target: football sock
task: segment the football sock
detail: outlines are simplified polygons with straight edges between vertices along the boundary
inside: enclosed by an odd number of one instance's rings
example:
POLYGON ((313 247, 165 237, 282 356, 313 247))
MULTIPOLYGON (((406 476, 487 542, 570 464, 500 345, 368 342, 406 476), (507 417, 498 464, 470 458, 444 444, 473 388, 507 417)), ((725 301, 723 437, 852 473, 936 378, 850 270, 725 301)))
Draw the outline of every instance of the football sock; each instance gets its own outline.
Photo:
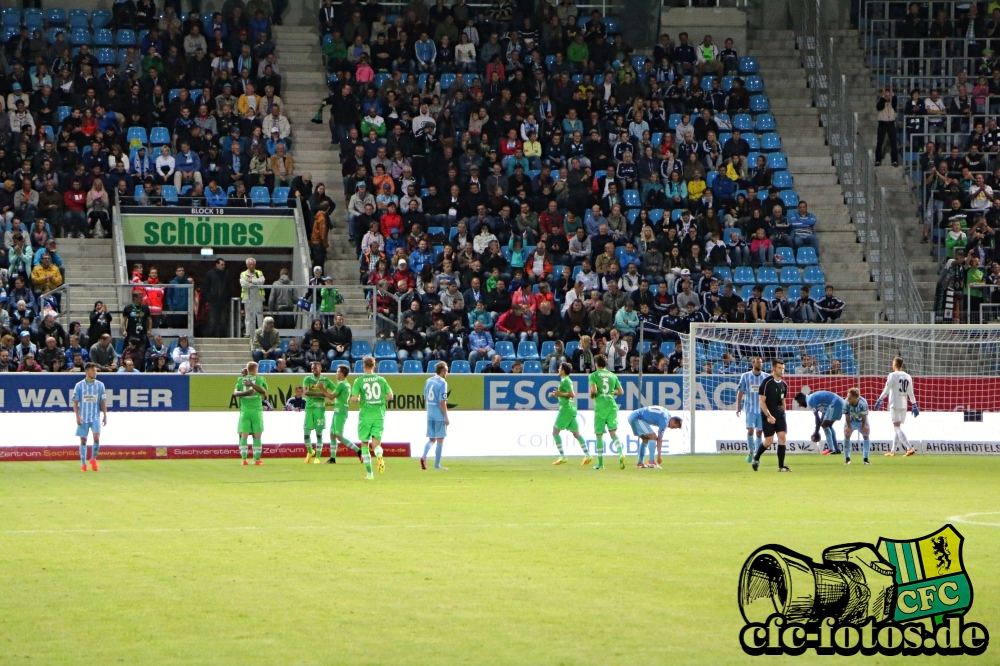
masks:
POLYGON ((852 440, 845 437, 843 444, 843 453, 845 457, 845 460, 850 460, 851 456, 851 452, 852 440))
POLYGON ((763 445, 763 440, 761 437, 757 437, 755 441, 756 448, 758 448, 763 445))
POLYGON ((85 466, 87 463, 87 445, 82 443, 79 447, 80 458, 81 460, 81 464, 85 466))
POLYGON ((260 436, 254 436, 253 441, 254 461, 260 460, 262 452, 262 444, 260 436))
POLYGON ((596 435, 595 449, 598 459, 598 465, 603 465, 604 444, 602 435, 596 435))
POLYGON ((895 427, 895 431, 900 444, 903 448, 908 449, 913 448, 909 442, 907 437, 900 427, 895 427))
POLYGON ((786 452, 786 446, 780 444, 777 446, 777 450, 778 464, 779 468, 784 467, 785 456, 786 452))
POLYGON ((369 447, 367 443, 363 443, 361 446, 362 458, 368 475, 371 476, 372 474, 371 455, 370 457, 369 447))
POLYGON ((429 440, 428 440, 425 445, 423 452, 422 458, 426 459, 429 453, 432 446, 433 446, 433 442, 429 440))
MULTIPOLYGON (((336 439, 345 446, 356 453, 356 452, 360 451, 359 447, 342 435, 337 435, 336 439)), ((331 442, 335 438, 331 435, 331 442)))
POLYGON ((761 457, 766 450, 766 449, 762 441, 758 440, 757 448, 753 459, 759 461, 761 457))
POLYGON ((562 444, 562 439, 560 434, 556 433, 553 437, 555 445, 559 453, 559 458, 565 458, 564 450, 562 444))
POLYGON ((589 456, 589 451, 588 446, 585 439, 581 435, 577 433, 575 436, 576 440, 577 441, 585 456, 589 456))
POLYGON ((441 460, 443 447, 443 443, 437 443, 435 450, 435 467, 441 467, 441 460))
POLYGON ((315 449, 311 441, 311 433, 304 433, 304 442, 307 455, 319 455, 315 453, 315 449))
POLYGON ((831 453, 839 453, 839 448, 837 440, 836 435, 832 428, 826 428, 825 431, 826 436, 828 445, 830 449, 831 453))
POLYGON ((96 441, 92 444, 91 459, 97 461, 100 448, 100 443, 96 441))
POLYGON ((747 435, 746 439, 748 447, 748 452, 751 452, 755 450, 754 444, 754 440, 753 431, 749 431, 747 435))
POLYGON ((241 436, 239 439, 239 449, 242 460, 246 460, 248 451, 247 450, 247 438, 241 436))
POLYGON ((639 465, 643 464, 644 458, 645 456, 647 443, 641 440, 640 441, 638 447, 638 457, 637 461, 639 465))
POLYGON ((869 457, 870 449, 871 443, 870 445, 870 440, 866 435, 863 440, 863 456, 866 461, 869 457))

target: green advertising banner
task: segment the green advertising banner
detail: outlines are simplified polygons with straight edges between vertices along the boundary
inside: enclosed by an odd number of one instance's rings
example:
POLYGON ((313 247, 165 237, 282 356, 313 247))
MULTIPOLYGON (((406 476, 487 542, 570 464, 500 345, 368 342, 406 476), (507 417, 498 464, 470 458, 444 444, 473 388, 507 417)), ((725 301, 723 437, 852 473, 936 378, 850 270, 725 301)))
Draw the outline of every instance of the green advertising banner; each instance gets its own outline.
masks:
MULTIPOLYGON (((190 382, 190 411, 221 411, 238 409, 237 401, 233 396, 237 375, 211 375, 196 374, 188 375, 190 382)), ((394 399, 389 405, 389 410, 408 411, 423 411, 426 406, 423 394, 424 385, 429 375, 390 375, 383 375, 393 389, 394 399)), ((447 379, 449 389, 448 404, 450 409, 465 410, 483 410, 484 385, 482 377, 471 375, 450 375, 447 379)), ((269 401, 273 409, 279 410, 284 408, 285 401, 292 396, 295 388, 301 385, 304 373, 268 374, 267 379, 270 388, 269 401)), ((358 375, 352 373, 347 380, 351 383, 358 375)), ((335 379, 336 375, 327 375, 335 379)))
POLYGON ((244 215, 190 215, 143 213, 122 213, 122 220, 124 245, 128 246, 151 247, 294 247, 297 242, 294 217, 286 216, 244 215))

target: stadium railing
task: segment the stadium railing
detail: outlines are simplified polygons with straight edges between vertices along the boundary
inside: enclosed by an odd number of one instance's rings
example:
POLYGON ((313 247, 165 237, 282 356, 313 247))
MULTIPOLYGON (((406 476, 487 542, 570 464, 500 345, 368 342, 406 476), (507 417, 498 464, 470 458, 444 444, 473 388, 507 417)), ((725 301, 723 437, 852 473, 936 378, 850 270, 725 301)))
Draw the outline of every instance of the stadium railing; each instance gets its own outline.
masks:
POLYGON ((827 143, 831 147, 838 176, 859 241, 864 247, 865 259, 882 305, 881 320, 893 323, 919 323, 928 321, 929 315, 920 295, 897 231, 884 204, 885 196, 875 185, 874 156, 871 148, 859 145, 858 115, 851 110, 847 92, 847 82, 837 65, 834 55, 834 36, 830 34, 823 20, 820 2, 808 0, 796 0, 797 10, 793 12, 795 30, 801 59, 809 78, 813 104, 819 111, 827 143))
MULTIPOLYGON (((324 320, 324 327, 331 326, 333 316, 339 312, 343 314, 344 301, 335 304, 336 310, 324 312, 319 308, 323 298, 322 290, 328 288, 323 285, 293 284, 265 284, 259 288, 264 291, 262 316, 270 316, 275 318, 276 327, 280 330, 282 337, 302 337, 309 329, 314 318, 324 320), (270 296, 273 289, 289 290, 295 293, 296 304, 293 310, 270 310, 268 306, 270 296)), ((253 332, 243 332, 244 317, 242 300, 238 297, 233 297, 230 302, 230 325, 229 338, 244 338, 253 332)), ((374 335, 373 330, 352 326, 352 332, 360 339, 371 339, 374 335)), ((343 297, 343 291, 335 285, 337 292, 343 297)))
MULTIPOLYGON (((146 294, 151 291, 163 291, 162 302, 166 305, 166 291, 172 288, 186 291, 186 308, 182 310, 168 310, 164 307, 151 312, 153 319, 153 326, 148 335, 159 334, 166 338, 172 338, 184 335, 194 337, 194 289, 192 285, 180 285, 160 284, 152 285, 126 282, 100 283, 82 283, 68 282, 51 292, 58 300, 60 317, 66 322, 72 306, 80 302, 87 305, 74 308, 78 313, 85 309, 89 309, 96 300, 109 300, 101 294, 115 293, 120 307, 118 312, 110 312, 114 317, 114 322, 118 322, 123 309, 132 302, 132 293, 138 291, 146 294)), ((117 339, 120 330, 113 328, 112 333, 117 339)), ((149 305, 145 297, 143 303, 149 305)))

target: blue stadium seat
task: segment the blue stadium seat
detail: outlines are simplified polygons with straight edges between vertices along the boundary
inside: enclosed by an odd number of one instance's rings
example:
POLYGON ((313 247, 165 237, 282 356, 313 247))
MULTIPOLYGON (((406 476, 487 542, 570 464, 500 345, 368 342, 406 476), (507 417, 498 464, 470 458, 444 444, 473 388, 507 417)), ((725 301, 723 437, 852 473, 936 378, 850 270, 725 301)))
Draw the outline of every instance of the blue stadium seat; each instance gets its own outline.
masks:
POLYGON ((839 341, 845 339, 845 333, 843 329, 829 329, 825 331, 824 339, 827 341, 839 341))
POLYGON ((759 66, 756 58, 744 56, 740 58, 739 65, 739 71, 740 75, 755 74, 759 72, 759 66))
POLYGON ((756 283, 756 278, 753 269, 747 266, 743 266, 735 268, 734 275, 734 283, 737 285, 752 285, 756 283))
POLYGON ((70 41, 73 45, 78 46, 86 44, 90 45, 91 36, 89 30, 83 28, 78 29, 74 29, 72 33, 70 41))
POLYGON ((752 94, 763 92, 763 82, 760 76, 752 75, 745 77, 744 81, 747 91, 752 94))
POLYGON ((649 284, 649 289, 650 293, 654 296, 658 296, 659 292, 659 285, 655 283, 654 283, 650 285, 649 284))
POLYGON ((555 342, 550 340, 542 343, 540 351, 540 357, 544 359, 546 357, 550 354, 555 352, 555 342))
POLYGON ((761 140, 761 150, 766 151, 780 151, 782 146, 780 136, 774 132, 770 132, 765 134, 764 134, 761 140))
POLYGON ((718 174, 718 171, 710 171, 706 177, 706 185, 711 188, 718 174))
POLYGON ((707 360, 714 361, 722 360, 722 355, 727 351, 725 343, 718 341, 712 341, 708 343, 707 352, 707 360))
POLYGON ((787 208, 792 209, 797 208, 799 201, 798 193, 793 189, 787 189, 779 192, 779 197, 783 202, 787 208))
POLYGON ((161 189, 162 195, 165 202, 170 203, 176 204, 178 201, 178 194, 175 186, 171 185, 163 185, 161 189))
MULTIPOLYGON (((86 10, 70 10, 68 17, 68 26, 70 30, 81 28, 85 29, 89 27, 90 23, 90 16, 86 10)), ((99 26, 95 25, 94 28, 96 29, 104 26, 99 26)))
POLYGON ((564 349, 567 358, 571 358, 574 352, 578 349, 579 345, 578 341, 570 341, 565 344, 564 349))
POLYGON ((270 194, 265 186, 255 186, 251 188, 250 196, 253 206, 270 206, 270 194))
POLYGON ((541 362, 537 360, 526 360, 523 365, 523 372, 527 374, 543 374, 543 368, 541 362))
POLYGON ((733 119, 733 129, 739 129, 741 132, 754 131, 754 122, 750 114, 744 113, 737 113, 733 119))
POLYGON ((781 189, 790 189, 794 187, 793 179, 791 175, 788 171, 777 171, 773 174, 772 181, 772 186, 781 189))
POLYGON ((57 109, 57 120, 60 125, 66 118, 70 116, 73 108, 72 106, 59 106, 57 109))
MULTIPOLYGON (((17 36, 19 32, 19 28, 16 26, 8 26, 2 28, 2 32, 0 32, 0 42, 5 43, 17 36)), ((54 38, 50 38, 48 41, 51 43, 54 42, 54 38)))
POLYGON ((352 359, 361 359, 365 356, 370 356, 372 352, 371 344, 367 341, 362 340, 360 341, 353 341, 351 347, 350 354, 352 359))
POLYGON ((139 184, 141 185, 135 185, 133 193, 133 197, 137 199, 142 193, 143 193, 144 189, 143 185, 139 184))
POLYGON ((662 221, 664 217, 664 210, 660 208, 656 208, 649 211, 649 217, 650 221, 654 223, 658 223, 662 221))
POLYGON ((470 363, 466 360, 456 360, 452 362, 450 372, 457 374, 467 374, 471 372, 470 363))
POLYGON ((421 361, 411 359, 404 361, 402 372, 408 374, 424 374, 424 369, 421 361))
POLYGON ((114 65, 117 63, 117 55, 113 48, 102 47, 104 48, 97 48, 95 53, 99 66, 114 65))
POLYGON ((10 27, 19 28, 21 21, 21 15, 19 9, 12 7, 5 7, 2 11, 2 26, 6 28, 10 27))
POLYGON ((494 348, 496 353, 500 354, 503 359, 508 360, 515 360, 517 357, 514 345, 509 341, 497 341, 494 348))
POLYGON ((28 28, 31 35, 35 29, 42 29, 44 26, 44 16, 42 10, 38 9, 24 9, 23 22, 24 26, 28 28))
POLYGON ((776 284, 778 280, 777 270, 773 267, 763 266, 758 269, 757 276, 757 284, 776 284))
POLYGON ((124 47, 136 45, 136 36, 134 31, 130 29, 119 29, 116 35, 116 45, 124 47))
POLYGON ((769 101, 766 95, 760 94, 751 95, 750 104, 750 111, 755 114, 762 113, 766 113, 770 112, 770 108, 769 101))
POLYGON ((668 123, 668 128, 672 131, 676 130, 677 125, 679 124, 682 118, 681 114, 677 113, 674 113, 669 116, 668 123))
POLYGON ((503 372, 509 373, 512 371, 515 360, 505 360, 501 362, 500 367, 505 371, 503 372))
POLYGON ((641 72, 644 67, 645 63, 648 57, 644 55, 632 55, 632 66, 637 72, 641 72))
POLYGON ((394 360, 382 360, 378 362, 377 371, 380 374, 393 374, 399 372, 399 364, 394 360))
POLYGON ((834 343, 831 357, 833 360, 846 361, 854 361, 854 350, 852 345, 848 342, 844 341, 834 343))
POLYGON ((798 283, 802 280, 798 268, 793 266, 786 266, 781 269, 779 278, 782 285, 790 285, 798 283))
POLYGON ((810 286, 810 297, 817 301, 818 301, 825 297, 825 285, 820 284, 810 286))
POLYGON ((483 372, 483 371, 490 363, 489 361, 481 360, 476 362, 475 371, 478 374, 483 372))
POLYGON ((759 151, 761 147, 760 142, 758 135, 753 133, 748 133, 743 138, 747 141, 748 145, 752 151, 759 151))
POLYGON ((764 132, 772 132, 776 130, 776 126, 773 114, 768 113, 759 115, 756 120, 756 130, 764 132))
POLYGON ((364 371, 363 362, 362 358, 355 361, 354 368, 354 373, 358 374, 362 374, 364 371))
POLYGON ((104 28, 102 29, 98 29, 94 31, 94 44, 98 46, 114 46, 114 37, 112 31, 109 29, 104 28))
POLYGON ((763 298, 769 301, 773 300, 775 297, 775 293, 779 285, 774 284, 771 284, 764 286, 763 295, 762 293, 763 298))
POLYGON ((827 357, 825 344, 821 343, 806 344, 805 353, 813 357, 818 361, 826 361, 827 357))
POLYGON ((396 359, 396 350, 394 342, 391 340, 381 340, 376 342, 374 350, 374 356, 377 360, 392 359, 396 359))
POLYGON ((145 128, 141 126, 130 126, 127 132, 127 141, 131 146, 132 140, 137 140, 144 145, 148 143, 148 137, 145 128))
POLYGON ((752 285, 747 284, 742 286, 739 291, 739 295, 742 300, 747 301, 753 296, 752 285))
POLYGON ((152 128, 150 133, 149 140, 150 145, 154 146, 167 145, 171 143, 171 138, 170 131, 165 127, 158 126, 152 128))
POLYGON ((713 275, 723 282, 732 280, 732 274, 731 270, 727 267, 723 266, 716 266, 713 271, 713 275))
POLYGON ((823 270, 820 266, 812 265, 804 268, 803 282, 808 285, 813 285, 826 284, 825 275, 823 270))
POLYGON ((638 190, 625 190, 624 197, 625 204, 627 208, 639 208, 641 204, 640 194, 638 190))
POLYGON ((780 247, 775 249, 775 263, 790 264, 795 263, 794 250, 790 247, 780 247))
POLYGON ((273 372, 276 366, 276 361, 269 359, 263 359, 258 362, 258 371, 265 374, 273 372))
MULTIPOLYGON (((111 12, 106 10, 94 10, 91 15, 91 21, 92 25, 95 29, 99 28, 103 28, 110 24, 111 18, 111 12)), ((71 19, 73 14, 71 10, 71 19)))
POLYGON ((659 148, 662 142, 664 132, 655 132, 651 134, 651 143, 654 148, 659 148))
POLYGON ((287 206, 290 194, 290 187, 275 187, 272 196, 272 204, 276 206, 287 206))
POLYGON ((65 9, 57 8, 45 10, 45 22, 54 26, 65 25, 68 19, 67 13, 65 9))
POLYGON ((729 93, 731 89, 733 84, 734 76, 723 76, 721 85, 723 92, 729 93))
POLYGON ((344 366, 348 368, 348 371, 350 371, 350 365, 349 361, 342 359, 338 359, 330 362, 330 372, 335 372, 339 367, 344 366))
POLYGON ((455 74, 451 73, 443 73, 440 77, 440 84, 442 92, 446 91, 456 80, 455 74))
POLYGON ((537 360, 539 357, 539 353, 535 342, 528 340, 530 341, 524 341, 519 343, 517 349, 517 358, 523 360, 537 360))
POLYGON ((545 61, 546 67, 550 68, 554 64, 556 60, 556 56, 554 55, 548 55, 546 56, 545 57, 545 61))
POLYGON ((787 157, 781 152, 767 154, 767 163, 769 168, 776 171, 780 170, 784 170, 788 168, 787 161, 787 157))

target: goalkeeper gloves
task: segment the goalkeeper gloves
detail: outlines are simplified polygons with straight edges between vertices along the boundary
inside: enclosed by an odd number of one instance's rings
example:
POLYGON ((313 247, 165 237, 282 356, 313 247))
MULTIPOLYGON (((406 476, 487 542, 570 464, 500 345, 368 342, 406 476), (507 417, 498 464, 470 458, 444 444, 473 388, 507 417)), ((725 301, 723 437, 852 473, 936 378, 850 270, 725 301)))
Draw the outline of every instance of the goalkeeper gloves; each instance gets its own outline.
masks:
POLYGON ((876 402, 874 408, 877 412, 878 411, 882 409, 883 402, 883 398, 879 398, 876 402))
POLYGON ((919 416, 919 410, 918 406, 915 402, 912 407, 912 415, 915 417, 919 416))

